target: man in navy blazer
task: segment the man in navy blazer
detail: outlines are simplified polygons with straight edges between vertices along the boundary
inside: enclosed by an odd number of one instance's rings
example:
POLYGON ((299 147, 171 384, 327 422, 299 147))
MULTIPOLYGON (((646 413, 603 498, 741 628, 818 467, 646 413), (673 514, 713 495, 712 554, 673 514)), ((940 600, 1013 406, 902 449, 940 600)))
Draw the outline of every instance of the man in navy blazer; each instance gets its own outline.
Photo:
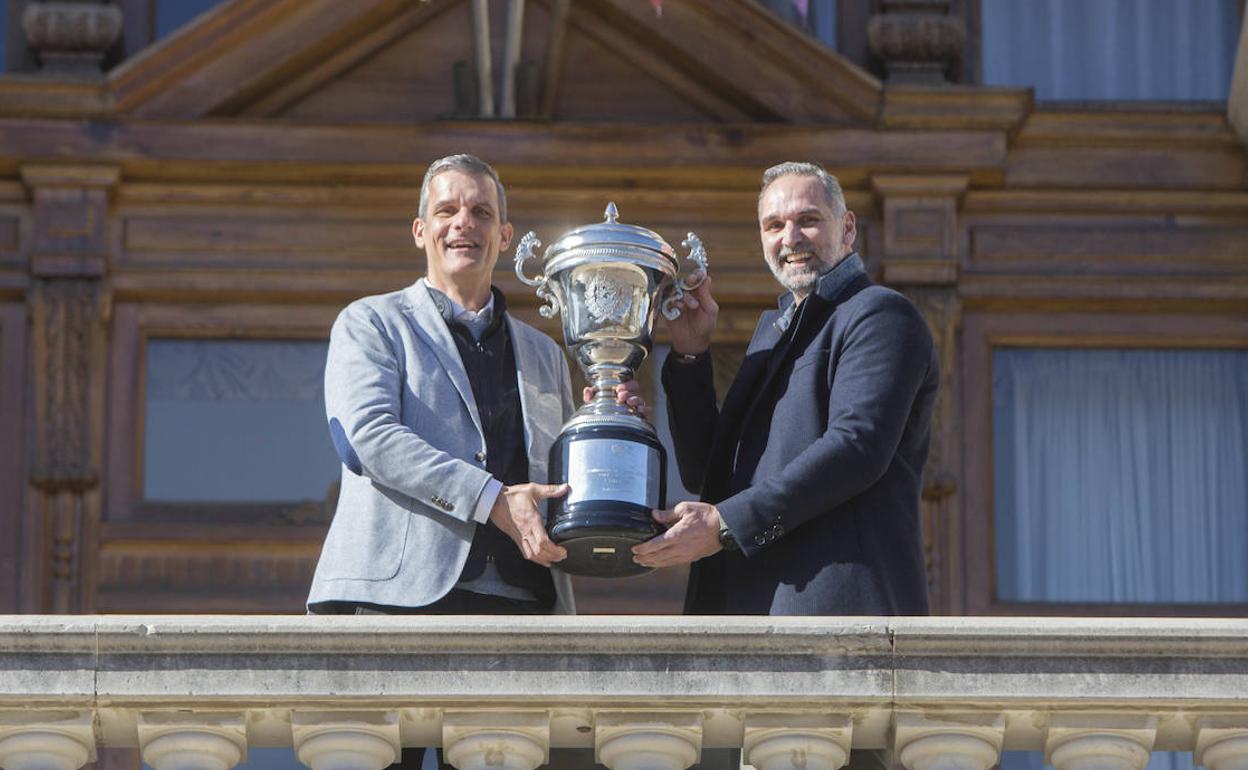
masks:
POLYGON ((701 492, 701 502, 684 502, 654 514, 668 532, 633 549, 637 563, 658 567, 692 562, 685 611, 702 614, 843 615, 914 615, 929 611, 920 525, 920 493, 938 381, 938 358, 922 314, 902 294, 871 283, 854 248, 855 221, 836 179, 816 164, 786 162, 765 171, 758 205, 760 233, 765 260, 786 293, 777 310, 764 313, 721 408, 717 408, 709 348, 718 310, 707 282, 686 297, 679 320, 669 323, 672 347, 662 372, 677 462, 686 487, 701 492))

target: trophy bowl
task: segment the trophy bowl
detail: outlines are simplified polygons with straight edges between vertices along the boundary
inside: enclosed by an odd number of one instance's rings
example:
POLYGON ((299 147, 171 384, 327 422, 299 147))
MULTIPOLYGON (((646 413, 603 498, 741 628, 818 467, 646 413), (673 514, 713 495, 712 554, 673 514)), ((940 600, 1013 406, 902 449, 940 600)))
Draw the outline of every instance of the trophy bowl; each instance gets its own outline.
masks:
POLYGON ((572 353, 594 391, 594 397, 568 420, 551 449, 549 482, 570 484, 570 494, 547 502, 547 527, 552 540, 566 548, 569 556, 558 567, 569 574, 599 577, 622 577, 651 571, 632 561, 631 547, 660 533, 650 513, 666 506, 667 453, 651 423, 615 399, 614 386, 630 379, 650 351, 657 312, 672 320, 681 312, 675 303, 704 279, 707 266, 705 251, 698 237, 690 232, 683 244, 694 267, 686 278, 678 280, 679 262, 673 248, 656 233, 638 226, 620 223, 614 202, 607 206, 605 222, 573 229, 554 242, 542 256, 543 274, 531 279, 523 269, 541 243, 533 231, 524 236, 516 248, 515 274, 544 301, 538 312, 546 318, 561 314, 565 347, 572 353))

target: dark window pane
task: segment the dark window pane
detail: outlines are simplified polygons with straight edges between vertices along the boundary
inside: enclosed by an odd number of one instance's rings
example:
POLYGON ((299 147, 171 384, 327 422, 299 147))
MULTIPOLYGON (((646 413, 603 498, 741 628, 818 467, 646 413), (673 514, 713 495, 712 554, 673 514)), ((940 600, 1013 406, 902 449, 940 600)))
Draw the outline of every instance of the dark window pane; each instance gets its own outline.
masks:
POLYGON ((998 597, 1005 600, 1061 602, 1248 602, 1248 447, 1248 351, 1005 349, 993 352, 994 527, 996 532, 998 597))
POLYGON ((144 498, 149 501, 279 502, 324 499, 340 467, 324 424, 323 373, 327 343, 319 341, 155 339, 148 342, 144 450, 144 498))
POLYGON ((220 4, 223 0, 156 0, 156 39, 162 39, 207 11, 220 4))
POLYGON ((1097 0, 994 0, 982 3, 982 68, 985 85, 1033 86, 1038 100, 1226 100, 1239 33, 1240 0, 1097 0))

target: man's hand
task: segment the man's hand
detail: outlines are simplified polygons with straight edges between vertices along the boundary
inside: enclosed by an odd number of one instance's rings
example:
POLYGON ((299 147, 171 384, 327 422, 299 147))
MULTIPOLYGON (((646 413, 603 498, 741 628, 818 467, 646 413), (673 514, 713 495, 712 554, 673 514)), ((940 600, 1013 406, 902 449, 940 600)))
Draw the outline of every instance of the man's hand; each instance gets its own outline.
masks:
POLYGON ((547 567, 566 558, 566 549, 555 544, 546 533, 544 521, 538 507, 541 500, 564 496, 571 488, 566 484, 548 484, 527 483, 504 487, 491 509, 489 519, 515 542, 526 559, 547 567))
MULTIPOLYGON (((653 411, 640 394, 640 387, 636 380, 629 380, 614 387, 615 394, 617 403, 627 406, 645 418, 650 419, 653 411)), ((583 401, 587 403, 593 400, 596 389, 586 386, 583 391, 583 401)))
POLYGON ((671 511, 657 510, 652 515, 655 520, 670 527, 665 533, 632 548, 635 563, 649 567, 664 567, 690 563, 718 552, 721 548, 719 539, 720 523, 719 512, 715 506, 705 502, 680 502, 671 511))
POLYGON ((716 325, 719 308, 710 291, 711 279, 709 274, 700 285, 690 292, 686 292, 681 300, 674 305, 682 311, 678 319, 666 321, 671 341, 671 348, 674 353, 693 355, 702 353, 710 347, 712 333, 716 325))

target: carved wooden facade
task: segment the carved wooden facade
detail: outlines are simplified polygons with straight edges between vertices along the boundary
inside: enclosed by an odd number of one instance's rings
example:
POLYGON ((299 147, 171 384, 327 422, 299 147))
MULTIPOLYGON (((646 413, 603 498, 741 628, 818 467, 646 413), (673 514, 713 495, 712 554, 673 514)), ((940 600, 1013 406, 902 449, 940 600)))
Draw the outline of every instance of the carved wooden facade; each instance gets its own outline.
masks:
MULTIPOLYGON (((742 346, 778 291, 758 253, 755 204, 761 169, 783 160, 817 160, 839 176, 860 222, 859 246, 875 276, 914 298, 939 342, 944 378, 923 502, 934 605, 941 612, 1037 611, 1003 605, 992 598, 990 411, 991 347, 996 344, 1248 347, 1248 155, 1221 110, 1035 110, 1028 91, 945 84, 959 32, 945 22, 900 17, 901 2, 871 23, 878 54, 897 57, 886 84, 745 0, 665 0, 662 18, 643 0, 529 2, 520 57, 526 91, 515 120, 469 120, 465 90, 454 85, 473 61, 469 3, 462 0, 234 0, 97 78, 49 73, 0 76, 0 532, 0 611, 298 611, 324 534, 325 508, 175 509, 141 501, 144 342, 152 336, 323 339, 338 309, 357 296, 402 287, 424 271, 408 234, 421 173, 430 159, 470 151, 496 164, 508 188, 513 223, 549 236, 597 218, 608 198, 617 201, 624 219, 654 228, 674 242, 695 229, 707 245, 722 307, 719 347, 742 346), (940 37, 914 43, 926 23, 940 37)), ((606 610, 676 608, 679 574, 634 583, 583 586, 589 607, 606 610)), ((521 316, 555 333, 535 312, 535 299, 501 266, 496 280, 521 316)))

